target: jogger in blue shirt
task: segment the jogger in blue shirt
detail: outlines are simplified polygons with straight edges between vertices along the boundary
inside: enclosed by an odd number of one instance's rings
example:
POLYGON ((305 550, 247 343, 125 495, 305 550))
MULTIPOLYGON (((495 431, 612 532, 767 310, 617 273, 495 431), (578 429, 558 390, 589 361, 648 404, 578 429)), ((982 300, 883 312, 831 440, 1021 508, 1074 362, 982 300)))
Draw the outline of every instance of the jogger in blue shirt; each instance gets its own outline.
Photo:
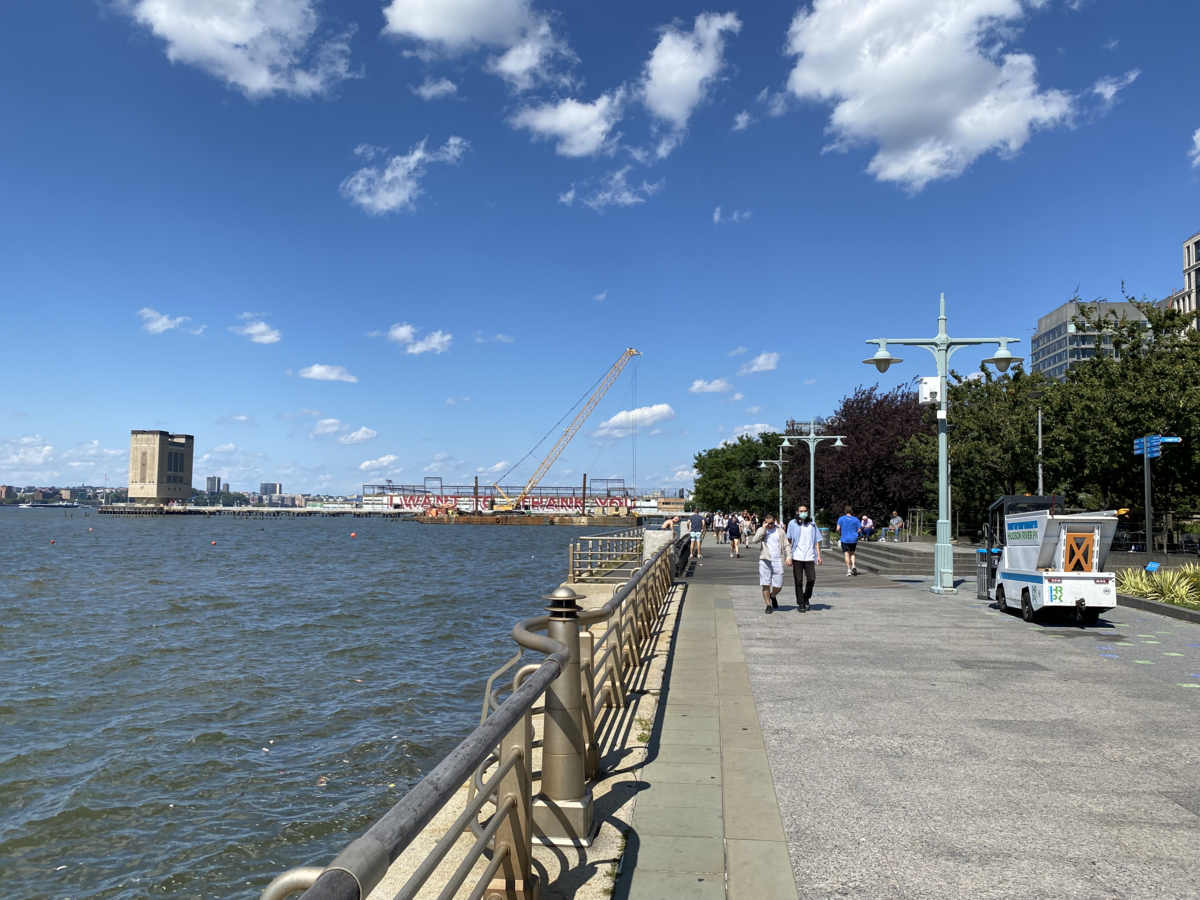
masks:
POLYGON ((836 528, 840 536, 841 548, 843 552, 847 569, 846 576, 857 575, 855 554, 862 524, 860 520, 854 516, 852 507, 847 505, 843 516, 838 519, 836 528))

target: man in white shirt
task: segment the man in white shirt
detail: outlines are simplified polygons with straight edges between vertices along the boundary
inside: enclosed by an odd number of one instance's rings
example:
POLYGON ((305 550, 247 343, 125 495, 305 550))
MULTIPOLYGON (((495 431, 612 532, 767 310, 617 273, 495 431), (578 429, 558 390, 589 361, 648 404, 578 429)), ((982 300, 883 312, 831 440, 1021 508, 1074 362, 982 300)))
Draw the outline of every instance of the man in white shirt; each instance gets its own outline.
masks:
POLYGON ((790 566, 792 562, 790 543, 783 528, 777 525, 772 514, 767 513, 764 518, 764 523, 754 535, 753 541, 761 546, 759 562, 760 585, 762 589, 765 606, 765 613, 770 614, 779 605, 776 598, 783 585, 783 572, 785 565, 790 566))
POLYGON ((820 531, 810 517, 806 505, 802 504, 798 507, 797 516, 788 523, 787 534, 792 550, 792 560, 787 564, 792 566, 798 611, 807 613, 815 583, 815 567, 821 565, 820 531))

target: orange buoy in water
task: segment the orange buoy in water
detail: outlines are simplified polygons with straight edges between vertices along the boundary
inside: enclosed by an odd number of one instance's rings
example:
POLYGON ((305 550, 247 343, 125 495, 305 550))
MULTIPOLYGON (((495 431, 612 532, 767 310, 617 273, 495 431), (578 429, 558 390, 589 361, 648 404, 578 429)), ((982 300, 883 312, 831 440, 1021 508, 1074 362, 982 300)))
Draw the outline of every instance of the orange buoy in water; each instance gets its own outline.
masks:
POLYGON ((211 543, 214 547, 215 546, 217 542, 216 541, 212 541, 211 543))
POLYGON ((55 542, 53 539, 49 542, 52 544, 56 543, 55 542))
POLYGON ((352 532, 350 536, 352 538, 356 537, 356 533, 352 532))
POLYGON ((92 528, 87 529, 90 531, 91 531, 94 529, 92 528))

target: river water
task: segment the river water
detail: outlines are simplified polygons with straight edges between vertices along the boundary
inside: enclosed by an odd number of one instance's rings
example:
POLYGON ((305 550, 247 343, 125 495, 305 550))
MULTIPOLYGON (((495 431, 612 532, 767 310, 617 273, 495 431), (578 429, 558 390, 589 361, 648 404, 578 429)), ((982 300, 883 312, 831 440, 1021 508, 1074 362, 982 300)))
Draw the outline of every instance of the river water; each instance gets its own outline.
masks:
POLYGON ((254 897, 274 875, 291 866, 322 864, 390 807, 478 723, 485 677, 515 652, 510 626, 546 605, 537 599, 564 580, 568 541, 583 529, 471 526, 435 527, 370 519, 267 520, 187 517, 141 519, 0 508, 0 881, 8 898, 254 897))

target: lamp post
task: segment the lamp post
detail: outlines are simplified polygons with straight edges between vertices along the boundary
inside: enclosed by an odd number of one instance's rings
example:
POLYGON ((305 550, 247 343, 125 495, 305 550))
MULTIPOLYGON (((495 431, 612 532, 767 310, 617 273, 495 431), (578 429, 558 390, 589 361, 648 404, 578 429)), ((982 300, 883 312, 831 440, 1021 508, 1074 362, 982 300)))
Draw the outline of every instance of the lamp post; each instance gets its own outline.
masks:
POLYGON ((1037 492, 1039 496, 1043 496, 1043 466, 1042 421, 1042 410, 1040 401, 1044 395, 1042 391, 1035 390, 1029 392, 1028 395, 1032 400, 1038 403, 1037 414, 1037 461, 1038 483, 1037 492))
POLYGON ((938 477, 939 513, 935 551, 934 583, 930 590, 939 594, 957 594, 953 581, 953 549, 950 543, 949 489, 946 382, 950 358, 956 350, 972 345, 999 344, 999 349, 993 357, 982 361, 994 365, 1003 374, 1013 362, 1022 362, 1007 349, 1007 344, 1019 342, 1019 338, 1003 337, 979 338, 951 338, 946 331, 945 297, 943 292, 940 300, 939 327, 936 337, 924 339, 872 339, 865 342, 877 344, 879 348, 872 358, 864 359, 864 363, 873 365, 883 374, 892 364, 904 361, 892 356, 886 347, 889 343, 926 348, 935 357, 939 382, 937 419, 938 437, 938 477))
POLYGON ((777 521, 781 524, 783 523, 782 482, 783 452, 785 448, 792 447, 793 436, 784 436, 779 449, 779 460, 760 460, 759 468, 765 469, 769 466, 774 466, 778 469, 779 491, 779 516, 777 521))
POLYGON ((835 435, 817 435, 815 431, 815 417, 808 425, 809 431, 807 435, 790 436, 794 439, 808 444, 810 452, 810 481, 809 512, 815 523, 815 450, 820 441, 835 440, 834 449, 840 450, 845 448, 843 441, 845 436, 835 435))

